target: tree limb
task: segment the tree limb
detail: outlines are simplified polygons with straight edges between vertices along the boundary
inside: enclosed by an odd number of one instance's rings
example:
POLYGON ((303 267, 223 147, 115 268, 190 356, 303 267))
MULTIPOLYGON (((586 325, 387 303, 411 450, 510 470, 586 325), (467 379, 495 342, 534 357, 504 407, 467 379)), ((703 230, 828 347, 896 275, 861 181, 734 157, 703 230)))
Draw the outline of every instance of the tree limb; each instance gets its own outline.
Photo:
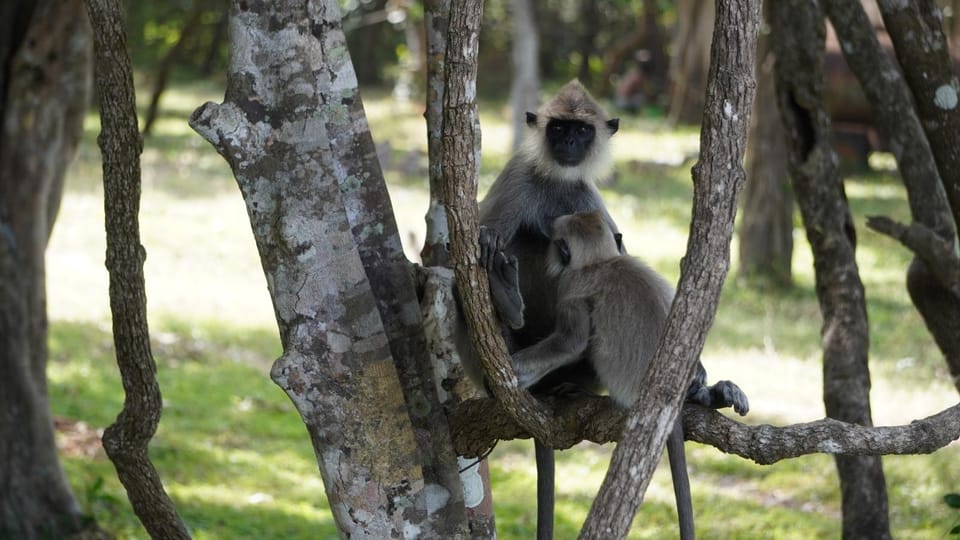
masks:
POLYGON ((109 291, 115 348, 125 394, 124 405, 115 422, 105 429, 102 445, 114 465, 136 515, 153 538, 188 539, 190 535, 165 490, 159 476, 148 455, 148 445, 156 431, 162 412, 162 397, 155 373, 156 367, 150 346, 146 315, 146 298, 143 269, 146 254, 140 240, 138 217, 140 201, 140 159, 142 141, 138 130, 131 60, 127 53, 123 8, 118 0, 85 0, 93 29, 95 50, 95 78, 99 99, 102 128, 98 140, 102 152, 107 244, 106 265, 109 272, 109 291))
MULTIPOLYGON (((763 465, 815 453, 835 455, 903 455, 931 453, 960 438, 960 403, 933 415, 898 426, 866 427, 827 418, 811 422, 782 426, 744 424, 713 410, 698 405, 686 404, 681 412, 686 439, 712 446, 723 452, 736 455, 763 465)), ((530 434, 507 414, 494 398, 465 401, 449 413, 453 431, 454 443, 458 453, 468 456, 480 455, 501 440, 523 439, 530 438, 530 434)), ((555 413, 554 422, 564 427, 566 437, 557 448, 568 448, 584 440, 601 444, 621 440, 628 414, 608 397, 586 396, 572 401, 548 403, 555 413)))
POLYGON ((900 242, 926 263, 942 285, 950 291, 960 301, 960 260, 952 244, 946 241, 923 224, 914 222, 907 226, 884 216, 868 216, 867 226, 879 233, 886 235, 900 242))

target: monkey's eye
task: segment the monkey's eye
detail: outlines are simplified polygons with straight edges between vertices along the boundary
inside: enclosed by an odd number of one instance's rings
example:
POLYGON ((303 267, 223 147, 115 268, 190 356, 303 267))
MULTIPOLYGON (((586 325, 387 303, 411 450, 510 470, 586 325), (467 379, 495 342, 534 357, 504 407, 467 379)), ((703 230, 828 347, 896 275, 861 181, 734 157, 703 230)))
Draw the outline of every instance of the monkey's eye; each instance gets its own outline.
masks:
POLYGON ((592 127, 588 125, 580 125, 577 130, 579 134, 584 135, 588 134, 592 131, 592 127))

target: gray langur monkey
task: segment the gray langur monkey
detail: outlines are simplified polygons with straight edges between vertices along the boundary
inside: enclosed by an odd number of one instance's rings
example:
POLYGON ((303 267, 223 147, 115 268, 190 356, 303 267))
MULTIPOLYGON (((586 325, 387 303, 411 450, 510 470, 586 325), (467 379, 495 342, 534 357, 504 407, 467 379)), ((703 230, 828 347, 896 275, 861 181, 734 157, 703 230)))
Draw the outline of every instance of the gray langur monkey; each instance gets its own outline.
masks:
MULTIPOLYGON (((558 368, 581 361, 585 357, 596 374, 597 381, 620 406, 629 407, 639 398, 641 381, 655 353, 674 295, 674 289, 668 282, 638 259, 622 254, 616 237, 598 211, 559 217, 554 221, 546 273, 558 280, 558 304, 554 330, 540 342, 512 354, 513 368, 522 387, 529 388, 558 368)), ((672 472, 682 539, 692 539, 694 535, 692 508, 683 444, 683 433, 678 421, 668 438, 667 448, 672 472)), ((705 384, 705 371, 698 361, 697 379, 688 391, 687 400, 716 408, 731 406, 743 416, 749 409, 747 397, 733 382, 721 381, 709 388, 705 384)))
MULTIPOLYGON (((610 174, 612 163, 609 140, 619 129, 619 119, 610 118, 579 82, 575 80, 565 85, 535 113, 527 113, 528 133, 521 147, 511 158, 479 205, 481 263, 487 269, 493 303, 504 328, 504 334, 511 353, 529 347, 541 341, 554 331, 557 313, 558 279, 546 271, 552 224, 557 217, 574 213, 596 211, 612 233, 617 234, 618 228, 609 214, 595 185, 610 174)), ((537 540, 552 539, 554 496, 554 455, 551 449, 535 441, 538 476, 537 497, 538 501, 537 540)), ((584 354, 580 359, 550 372, 530 389, 541 393, 570 383, 590 387, 597 376, 584 354)), ((459 316, 455 336, 466 374, 482 388, 483 382, 479 361, 469 341, 463 321, 459 316)), ((691 384, 689 393, 705 405, 716 396, 723 397, 715 388, 705 386, 705 373, 691 384)))

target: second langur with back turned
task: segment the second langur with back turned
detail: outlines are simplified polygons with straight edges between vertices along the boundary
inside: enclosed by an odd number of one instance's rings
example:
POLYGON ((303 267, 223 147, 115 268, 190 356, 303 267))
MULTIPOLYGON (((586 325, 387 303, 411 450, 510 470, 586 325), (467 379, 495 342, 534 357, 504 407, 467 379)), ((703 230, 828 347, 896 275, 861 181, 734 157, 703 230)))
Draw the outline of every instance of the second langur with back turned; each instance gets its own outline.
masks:
MULTIPOLYGON (((512 354, 513 366, 521 386, 528 389, 553 371, 586 359, 596 374, 597 381, 620 406, 629 407, 638 399, 644 375, 655 353, 674 295, 673 286, 639 260, 621 253, 618 240, 598 211, 561 217, 554 221, 546 273, 558 281, 558 301, 554 330, 540 342, 512 354)), ((667 447, 672 472, 682 539, 692 539, 694 535, 692 508, 683 447, 683 434, 679 422, 668 436, 667 447)), ((749 408, 747 397, 733 382, 721 381, 711 387, 704 386, 705 371, 699 361, 694 385, 690 386, 686 400, 717 408, 731 406, 742 416, 749 408)))
MULTIPOLYGON (((554 329, 557 306, 557 278, 546 273, 546 263, 553 222, 558 216, 596 210, 613 233, 619 232, 594 183, 608 178, 612 163, 609 140, 619 127, 618 119, 611 119, 578 81, 570 81, 535 113, 527 113, 528 133, 521 147, 511 158, 480 204, 481 263, 487 268, 494 304, 501 319, 510 329, 506 335, 511 352, 531 346, 549 336, 554 329)), ((535 441, 538 475, 538 540, 552 539, 554 496, 554 458, 552 450, 535 441)), ((589 386, 596 376, 590 364, 582 359, 553 371, 531 388, 535 392, 543 392, 567 383, 589 386)), ((467 374, 482 386, 481 370, 476 356, 469 344, 461 321, 457 339, 467 374)), ((694 399, 707 400, 713 395, 714 388, 705 386, 705 374, 691 383, 690 394, 694 399)))

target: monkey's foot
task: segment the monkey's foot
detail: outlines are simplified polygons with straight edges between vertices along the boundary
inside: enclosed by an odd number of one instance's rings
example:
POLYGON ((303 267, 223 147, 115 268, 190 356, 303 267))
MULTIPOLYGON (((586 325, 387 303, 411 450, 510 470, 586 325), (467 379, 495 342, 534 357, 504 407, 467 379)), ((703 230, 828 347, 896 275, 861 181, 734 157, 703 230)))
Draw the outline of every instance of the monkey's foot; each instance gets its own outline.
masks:
POLYGON ((688 393, 686 401, 699 404, 710 408, 717 409, 731 407, 741 416, 746 415, 749 410, 749 402, 747 397, 743 391, 733 382, 723 380, 711 386, 702 385, 695 388, 692 387, 688 393))
POLYGON ((479 263, 490 273, 493 272, 496 259, 498 253, 502 252, 505 246, 499 231, 491 227, 480 226, 479 231, 479 242, 481 251, 479 263))
POLYGON ((524 326, 524 302, 520 291, 518 261, 515 256, 508 256, 501 251, 496 253, 493 270, 488 272, 491 295, 494 307, 500 320, 513 329, 518 329, 524 326))

